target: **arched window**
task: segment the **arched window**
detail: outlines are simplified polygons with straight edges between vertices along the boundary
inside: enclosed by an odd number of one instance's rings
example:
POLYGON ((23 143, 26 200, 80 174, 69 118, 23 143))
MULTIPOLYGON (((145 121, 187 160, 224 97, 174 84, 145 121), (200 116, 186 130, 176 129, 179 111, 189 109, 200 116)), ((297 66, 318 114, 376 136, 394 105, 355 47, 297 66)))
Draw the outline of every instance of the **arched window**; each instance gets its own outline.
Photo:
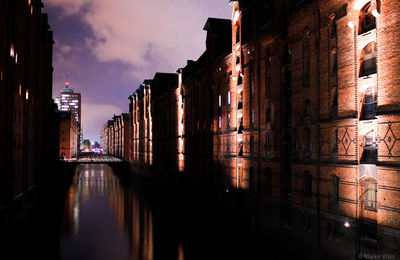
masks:
POLYGON ((308 153, 311 151, 311 136, 310 129, 306 128, 305 131, 305 137, 304 135, 305 141, 305 152, 308 153))
POLYGON ((376 97, 373 91, 373 88, 371 87, 364 92, 363 104, 362 111, 361 119, 370 119, 375 118, 376 114, 376 97))
POLYGON ((372 9, 371 2, 369 2, 360 10, 359 23, 359 34, 361 34, 369 31, 375 28, 376 28, 376 22, 375 18, 372 13, 372 9))
POLYGON ((371 42, 362 50, 360 64, 361 64, 360 69, 360 77, 365 76, 376 73, 377 72, 376 57, 376 44, 375 42, 371 42))
POLYGON ((266 149, 267 155, 270 155, 272 150, 272 139, 271 134, 269 131, 266 136, 266 149))

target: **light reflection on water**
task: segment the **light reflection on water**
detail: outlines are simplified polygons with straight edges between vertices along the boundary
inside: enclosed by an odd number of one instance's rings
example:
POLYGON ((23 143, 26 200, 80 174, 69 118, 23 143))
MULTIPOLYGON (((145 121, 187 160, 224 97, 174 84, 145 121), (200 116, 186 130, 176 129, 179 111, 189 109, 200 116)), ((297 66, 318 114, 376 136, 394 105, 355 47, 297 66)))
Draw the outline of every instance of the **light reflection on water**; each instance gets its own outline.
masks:
POLYGON ((96 165, 92 164, 78 166, 71 186, 66 197, 65 206, 62 219, 61 250, 62 259, 124 259, 153 260, 153 225, 152 212, 147 206, 140 202, 133 189, 129 186, 122 185, 119 178, 113 173, 113 169, 106 165, 96 165))

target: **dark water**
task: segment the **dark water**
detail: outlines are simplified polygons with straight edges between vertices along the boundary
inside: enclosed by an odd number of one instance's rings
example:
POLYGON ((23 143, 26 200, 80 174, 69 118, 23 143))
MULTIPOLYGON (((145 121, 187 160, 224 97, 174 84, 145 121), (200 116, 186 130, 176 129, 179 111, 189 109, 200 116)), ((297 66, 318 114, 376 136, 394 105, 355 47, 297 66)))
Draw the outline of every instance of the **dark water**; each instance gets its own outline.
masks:
POLYGON ((202 206, 193 205, 189 200, 162 196, 137 185, 134 180, 118 177, 108 165, 79 165, 72 183, 64 197, 59 236, 59 254, 61 259, 75 260, 84 259, 96 260, 119 259, 151 260, 156 259, 255 259, 255 250, 251 234, 242 228, 241 224, 215 212, 207 210, 202 206))

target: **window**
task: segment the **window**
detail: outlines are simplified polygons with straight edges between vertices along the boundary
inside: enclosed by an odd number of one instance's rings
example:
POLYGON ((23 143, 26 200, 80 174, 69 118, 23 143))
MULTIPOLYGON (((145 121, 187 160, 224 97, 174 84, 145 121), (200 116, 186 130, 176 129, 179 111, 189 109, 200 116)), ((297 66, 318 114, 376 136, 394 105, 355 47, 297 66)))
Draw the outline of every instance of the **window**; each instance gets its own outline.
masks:
POLYGON ((332 153, 337 153, 338 149, 338 130, 336 130, 338 129, 334 130, 333 137, 333 144, 332 153))
POLYGON ((332 38, 336 37, 337 32, 336 17, 334 16, 331 20, 331 34, 330 34, 332 38))
POLYGON ((29 90, 26 90, 26 92, 25 99, 28 100, 29 98, 29 90))
POLYGON ((304 173, 304 196, 307 197, 311 197, 312 195, 312 178, 311 174, 307 171, 305 172, 304 173))
POLYGON ((254 126, 255 118, 255 112, 253 108, 251 111, 251 122, 252 126, 254 126))
POLYGON ((331 63, 332 63, 331 66, 331 73, 333 77, 337 76, 338 65, 337 62, 337 55, 336 51, 334 51, 332 52, 331 63))
POLYGON ((306 61, 305 64, 304 78, 303 85, 304 87, 308 87, 310 84, 310 61, 306 61))
POLYGON ((311 105, 309 100, 306 100, 304 106, 304 118, 309 118, 311 113, 311 105))
POLYGON ((269 107, 266 112, 266 123, 269 123, 271 120, 271 110, 269 107))
POLYGON ((371 2, 369 2, 360 10, 359 21, 359 34, 361 34, 369 31, 375 28, 376 26, 376 22, 375 18, 372 13, 372 9, 371 2))
POLYGON ((220 94, 218 97, 218 106, 221 107, 222 105, 222 99, 220 94))
POLYGON ((270 65, 271 61, 270 52, 268 48, 267 48, 265 52, 266 52, 265 57, 266 61, 265 59, 265 97, 270 97, 271 79, 270 74, 271 74, 269 70, 270 70, 271 66, 270 65))
POLYGON ((336 89, 333 93, 332 103, 331 108, 331 113, 330 115, 332 119, 337 117, 338 111, 338 93, 336 89))
POLYGON ((376 57, 376 42, 372 42, 362 49, 360 65, 361 63, 360 70, 360 77, 369 75, 377 72, 376 57))
POLYGON ((231 103, 231 93, 232 92, 228 91, 227 100, 229 106, 231 103))
POLYGON ((272 141, 271 134, 269 133, 267 133, 266 138, 266 149, 267 155, 270 155, 272 148, 272 141))
POLYGON ((243 107, 243 91, 240 91, 239 95, 238 93, 238 109, 242 109, 243 107))
POLYGON ((250 136, 250 153, 254 153, 254 136, 250 136))
POLYGON ((222 125, 222 119, 220 115, 219 117, 218 124, 218 128, 221 129, 222 125))
POLYGON ((236 42, 237 44, 240 40, 240 27, 239 25, 236 29, 236 42))
POLYGON ((229 130, 231 126, 230 123, 230 119, 231 117, 229 112, 227 115, 227 124, 228 130, 229 130))
POLYGON ((14 45, 12 42, 10 45, 10 57, 14 57, 13 58, 15 57, 15 52, 14 45))
POLYGON ((336 205, 338 204, 339 200, 339 186, 340 178, 338 176, 334 175, 332 178, 332 203, 336 205))
POLYGON ((376 104, 377 106, 376 98, 373 92, 373 88, 371 87, 364 92, 363 105, 361 119, 371 119, 375 118, 376 114, 376 104))
POLYGON ((311 134, 309 129, 307 127, 305 130, 305 152, 308 153, 311 151, 311 134))
POLYGON ((370 179, 366 181, 365 186, 365 208, 369 210, 376 210, 377 208, 377 184, 375 180, 370 179))

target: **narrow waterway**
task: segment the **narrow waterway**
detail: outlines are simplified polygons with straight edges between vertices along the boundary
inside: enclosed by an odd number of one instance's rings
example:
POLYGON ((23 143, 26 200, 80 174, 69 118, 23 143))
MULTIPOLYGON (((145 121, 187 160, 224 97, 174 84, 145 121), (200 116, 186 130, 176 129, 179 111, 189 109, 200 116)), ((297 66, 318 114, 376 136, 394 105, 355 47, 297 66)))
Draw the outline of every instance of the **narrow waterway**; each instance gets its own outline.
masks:
POLYGON ((61 214, 60 243, 60 259, 76 260, 83 259, 97 260, 116 259, 120 260, 129 259, 140 260, 163 259, 256 259, 256 249, 253 244, 251 234, 241 229, 240 223, 236 223, 214 212, 207 212, 189 203, 174 199, 169 202, 169 198, 158 198, 150 193, 143 190, 132 180, 117 176, 111 167, 104 165, 87 164, 78 166, 73 181, 66 194, 61 214))

